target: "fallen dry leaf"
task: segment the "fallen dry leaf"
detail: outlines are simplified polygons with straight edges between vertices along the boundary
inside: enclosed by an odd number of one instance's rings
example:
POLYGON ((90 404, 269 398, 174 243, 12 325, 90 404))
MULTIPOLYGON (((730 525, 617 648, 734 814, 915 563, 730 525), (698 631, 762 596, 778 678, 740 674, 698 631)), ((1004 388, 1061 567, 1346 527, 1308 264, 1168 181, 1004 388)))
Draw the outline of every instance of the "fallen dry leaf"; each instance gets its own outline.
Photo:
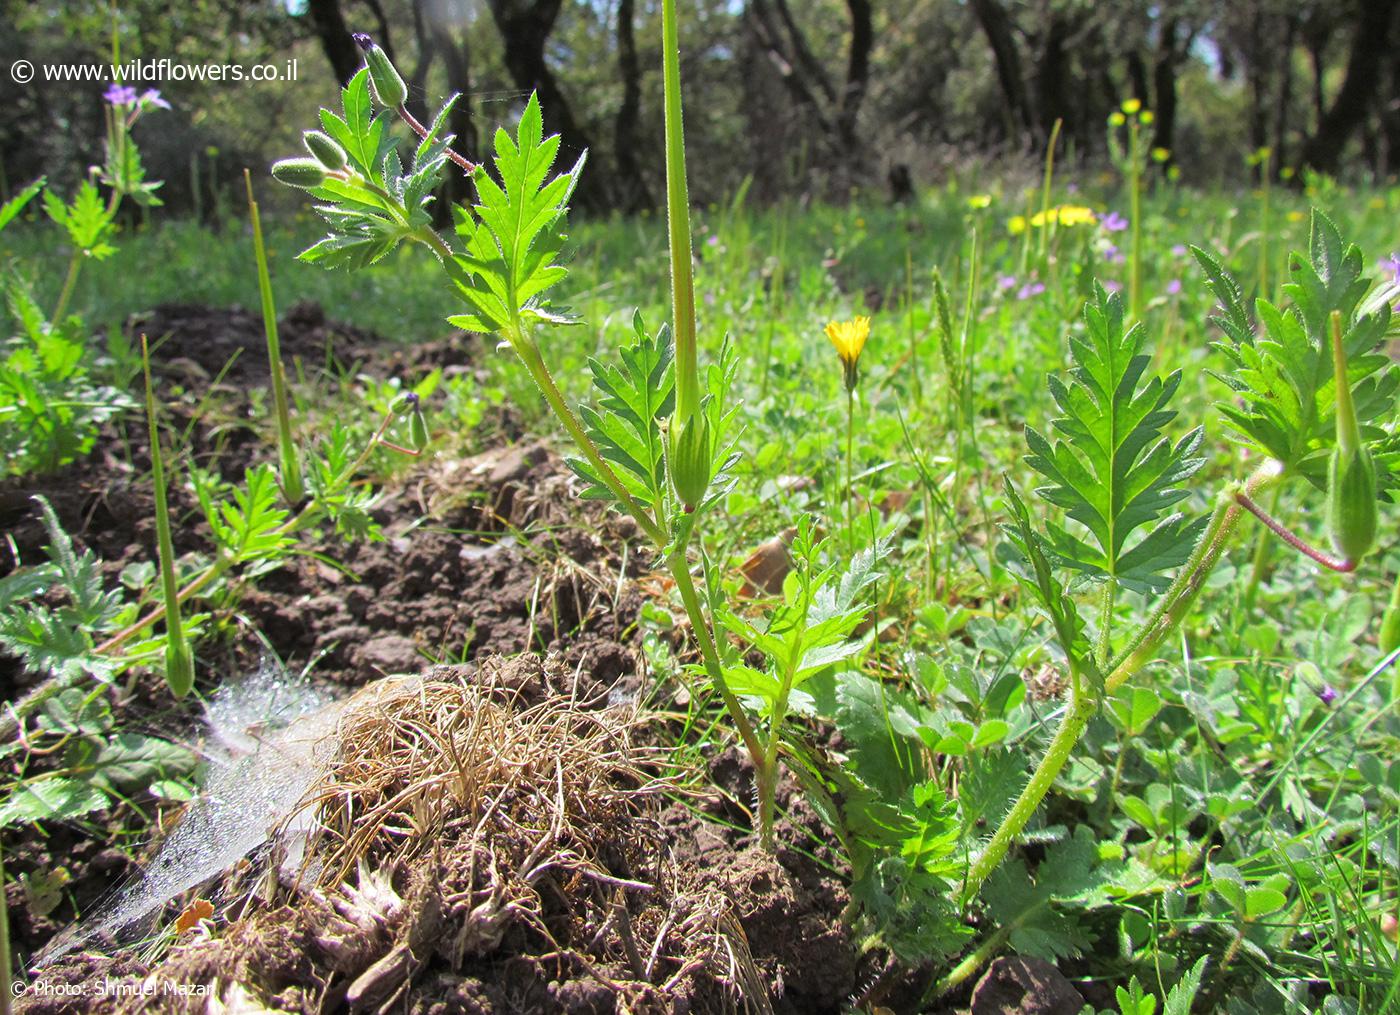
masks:
POLYGON ((197 925, 202 920, 212 917, 214 911, 211 902, 201 898, 192 903, 178 917, 175 926, 176 935, 183 935, 197 925))

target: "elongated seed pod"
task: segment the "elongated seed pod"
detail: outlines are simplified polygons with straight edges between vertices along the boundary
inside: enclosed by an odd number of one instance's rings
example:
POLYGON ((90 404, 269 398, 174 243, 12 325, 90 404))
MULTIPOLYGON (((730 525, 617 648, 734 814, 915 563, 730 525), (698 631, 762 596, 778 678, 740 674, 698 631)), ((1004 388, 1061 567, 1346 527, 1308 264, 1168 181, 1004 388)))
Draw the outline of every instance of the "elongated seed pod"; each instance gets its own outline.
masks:
POLYGON ((1346 561, 1357 562, 1374 546, 1378 523, 1377 482, 1374 462, 1361 436, 1352 398, 1343 338, 1342 315, 1334 310, 1329 321, 1333 349, 1336 416, 1336 444, 1329 461, 1327 516, 1327 529, 1335 551, 1346 561))
POLYGON ((1378 525, 1378 508, 1376 472, 1371 456, 1363 445, 1348 453, 1338 446, 1329 461, 1327 527, 1334 551, 1345 560, 1357 562, 1374 546, 1378 525))
POLYGON ((415 406, 410 418, 410 445, 413 451, 420 453, 426 449, 430 440, 425 418, 420 408, 415 406))

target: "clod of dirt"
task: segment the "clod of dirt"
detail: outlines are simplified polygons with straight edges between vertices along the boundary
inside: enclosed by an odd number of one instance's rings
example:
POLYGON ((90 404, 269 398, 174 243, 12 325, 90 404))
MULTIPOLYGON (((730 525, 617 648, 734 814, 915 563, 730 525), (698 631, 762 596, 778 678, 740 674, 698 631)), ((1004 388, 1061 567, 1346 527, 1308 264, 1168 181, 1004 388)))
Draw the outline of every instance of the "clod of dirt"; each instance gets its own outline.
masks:
MULTIPOLYGON (((285 876, 270 903, 226 906, 215 932, 176 946, 158 966, 134 972, 125 982, 195 985, 222 1004, 310 1013, 344 1005, 355 1011, 709 1011, 740 1006, 769 1012, 766 984, 730 902, 718 887, 675 862, 659 815, 665 786, 652 776, 657 754, 634 743, 635 713, 630 709, 581 709, 574 695, 540 690, 540 677, 562 667, 527 658, 486 661, 479 670, 440 666, 419 680, 387 680, 363 689, 346 706, 325 746, 330 761, 306 799, 316 819, 301 874, 285 876)), ((97 1010, 179 1010, 185 999, 136 991, 107 998, 97 1010)), ((71 961, 51 974, 99 980, 112 966, 71 961)), ((771 859, 749 864, 775 882, 784 901, 795 894, 771 859)))
POLYGON ((1023 956, 1006 956, 994 960, 973 991, 969 1015, 1079 1015, 1085 1004, 1084 998, 1053 964, 1041 959, 1023 956))

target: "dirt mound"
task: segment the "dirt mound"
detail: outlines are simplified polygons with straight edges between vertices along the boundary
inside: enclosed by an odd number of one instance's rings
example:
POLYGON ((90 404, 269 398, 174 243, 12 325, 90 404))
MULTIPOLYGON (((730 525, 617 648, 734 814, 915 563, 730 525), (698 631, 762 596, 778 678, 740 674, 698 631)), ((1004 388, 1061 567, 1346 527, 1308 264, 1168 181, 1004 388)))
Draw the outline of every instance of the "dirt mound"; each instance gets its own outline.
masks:
MULTIPOLYGON (((441 661, 463 664, 433 671, 434 704, 394 699, 347 742, 335 795, 322 808, 328 831, 316 848, 324 866, 304 885, 254 883, 152 969, 133 951, 70 956, 44 974, 54 984, 213 982, 229 1010, 336 1011, 356 989, 365 1009, 392 1003, 394 1011, 728 1011, 838 1012, 871 975, 841 917, 848 902, 838 856, 814 814, 788 786, 776 858, 751 848, 752 773, 732 748, 712 757, 705 795, 663 792, 657 750, 680 735, 660 717, 643 731, 617 717, 637 697, 643 681, 634 640, 641 599, 636 582, 651 566, 628 521, 578 499, 574 478, 548 446, 523 442, 460 460, 435 456, 390 490, 373 513, 386 541, 347 546, 329 537, 243 591, 237 614, 294 668, 315 659, 315 678, 352 688, 441 661), (385 766, 410 746, 424 761, 385 766), (506 761, 466 763, 483 752, 506 761)), ((36 561, 46 540, 29 496, 47 495, 77 543, 99 554, 109 583, 126 563, 154 559, 145 427, 106 430, 95 453, 54 476, 0 486, 0 521, 25 563, 36 561)), ((18 880, 7 886, 18 957, 30 956, 134 866, 117 844, 148 828, 157 806, 141 796, 83 824, 9 830, 6 852, 12 878, 63 869, 61 898, 38 899, 18 880)), ((260 319, 243 311, 163 306, 135 327, 166 338, 157 367, 209 396, 219 420, 246 419, 251 390, 267 383, 260 319), (221 384, 210 385, 239 349, 221 384)), ((364 372, 413 380, 429 369, 471 370, 470 356, 453 342, 398 349, 326 321, 315 307, 296 307, 281 322, 283 349, 306 363, 351 362, 364 372)), ((268 455, 265 433, 248 426, 208 425, 181 401, 170 410, 191 426, 188 453, 233 475, 268 455)), ((146 732, 179 738, 190 722, 154 680, 115 706, 127 724, 138 714, 146 732)), ((254 639, 200 648, 204 672, 235 672, 256 663, 254 639)), ((23 1003, 32 1011, 72 1011, 71 996, 28 993, 23 1003)), ((208 549, 199 525, 177 527, 177 550, 208 549)), ((0 699, 29 683, 0 656, 0 699)), ((147 1009, 152 994, 107 997, 108 1008, 147 1009)), ((196 505, 177 489, 173 510, 189 518, 196 505)), ((165 1000, 188 1011, 189 996, 165 1000)))
MULTIPOLYGON (((315 1012, 347 1005, 356 1010, 575 1011, 714 1011, 745 997, 755 1010, 766 1010, 767 982, 749 954, 748 940, 729 895, 678 856, 660 819, 664 789, 657 750, 638 745, 633 708, 583 709, 572 695, 537 691, 531 705, 513 688, 528 686, 541 668, 538 660, 492 658, 477 669, 439 668, 422 680, 382 681, 360 692, 339 722, 333 763, 313 794, 318 820, 310 862, 297 875, 284 875, 272 898, 220 929, 195 929, 156 966, 137 969, 81 957, 44 972, 44 983, 118 984, 94 1011, 186 1010, 189 990, 229 1002, 233 993, 277 1010, 315 1012), (164 984, 186 985, 186 995, 162 994, 164 984)), ((742 865, 783 875, 770 858, 742 865)), ((229 892, 235 914, 244 896, 229 892)), ((48 1010, 39 999, 28 1010, 48 1010)))

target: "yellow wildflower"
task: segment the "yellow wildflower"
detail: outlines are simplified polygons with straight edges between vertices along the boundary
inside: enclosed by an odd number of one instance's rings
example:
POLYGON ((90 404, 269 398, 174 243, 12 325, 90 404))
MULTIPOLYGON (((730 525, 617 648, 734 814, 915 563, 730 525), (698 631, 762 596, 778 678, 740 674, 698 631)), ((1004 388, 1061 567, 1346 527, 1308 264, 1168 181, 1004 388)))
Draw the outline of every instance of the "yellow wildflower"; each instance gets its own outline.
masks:
MULTIPOLYGON (((1029 227, 1042 228, 1051 224, 1057 224, 1068 227, 1083 224, 1092 224, 1097 220, 1093 211, 1087 207, 1074 205, 1062 205, 1035 214, 1029 221, 1029 227)), ((1013 226, 1013 232, 1020 231, 1013 226)))
POLYGON ((1296 223, 1304 221, 1307 217, 1304 212, 1297 210, 1292 210, 1287 213, 1286 219, 1290 222, 1296 223))
POLYGON ((870 318, 866 316, 858 316, 849 321, 830 321, 824 331, 835 348, 842 364, 847 391, 853 391, 858 377, 857 369, 860 357, 870 332, 870 318))
POLYGON ((1140 123, 1145 126, 1148 126, 1152 124, 1154 120, 1154 115, 1151 110, 1143 110, 1139 118, 1140 123))
POLYGON ((1027 228, 1027 220, 1025 216, 1017 215, 1008 220, 1008 229, 1011 234, 1018 235, 1025 232, 1027 228))
POLYGON ((1110 126, 1117 127, 1121 126, 1126 122, 1123 114, 1118 111, 1114 111, 1108 118, 1108 122, 1110 126))
POLYGON ((992 199, 990 194, 978 194, 968 198, 968 204, 972 209, 979 210, 988 208, 990 206, 992 199))
POLYGON ((1071 226, 1083 224, 1092 224, 1097 220, 1094 212, 1088 207, 1072 205, 1063 205, 1052 211, 1058 214, 1058 223, 1063 226, 1071 226))
POLYGON ((1170 151, 1166 148, 1161 146, 1152 148, 1151 155, 1152 159, 1159 163, 1165 163, 1170 157, 1170 151))
POLYGON ((1130 116, 1138 113, 1142 108, 1142 103, 1140 99, 1135 98, 1131 98, 1124 101, 1121 106, 1122 113, 1130 116))

